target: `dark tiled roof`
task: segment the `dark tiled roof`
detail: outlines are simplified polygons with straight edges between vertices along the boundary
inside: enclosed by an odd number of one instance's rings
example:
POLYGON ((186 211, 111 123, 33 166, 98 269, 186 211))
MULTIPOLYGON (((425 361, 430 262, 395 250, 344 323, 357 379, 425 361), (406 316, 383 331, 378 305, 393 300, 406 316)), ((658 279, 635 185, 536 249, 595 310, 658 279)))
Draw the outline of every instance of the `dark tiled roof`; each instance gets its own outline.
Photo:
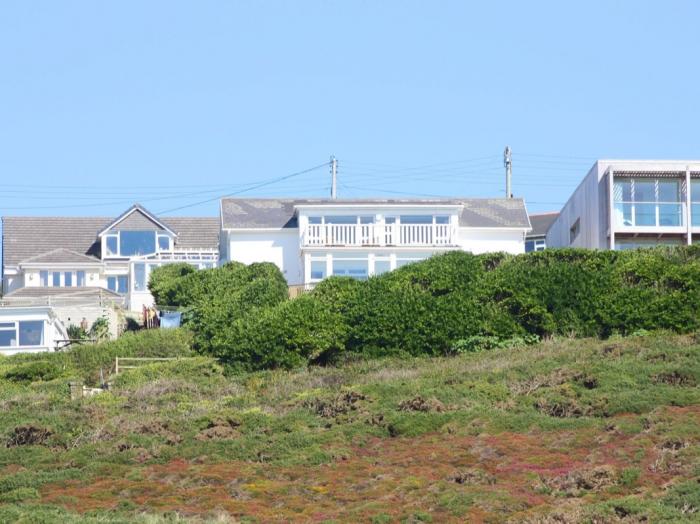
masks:
POLYGON ((20 262, 20 264, 32 264, 55 263, 76 263, 74 264, 88 263, 93 264, 99 262, 94 257, 77 253, 77 252, 62 248, 58 248, 42 254, 31 257, 20 262))
POLYGON ((466 198, 444 199, 375 199, 341 200, 319 199, 258 199, 226 198, 221 201, 221 210, 223 227, 228 229, 247 228, 297 228, 297 221, 294 210, 294 205, 403 205, 420 206, 449 205, 462 205, 463 209, 460 218, 460 227, 530 227, 523 199, 482 199, 466 198))
POLYGON ((218 249, 219 243, 220 219, 215 217, 195 217, 191 218, 183 217, 168 217, 161 220, 178 234, 175 247, 177 249, 191 248, 195 249, 199 248, 218 249))
POLYGON ((532 231, 526 235, 529 237, 542 236, 546 235, 547 232, 552 223, 555 221, 559 214, 558 212, 549 212, 551 213, 532 214, 529 216, 532 227, 532 231))
POLYGON ((100 287, 22 287, 7 294, 2 297, 7 299, 18 298, 57 297, 90 297, 100 295, 114 297, 121 297, 121 295, 100 287))
MULTIPOLYGON (((61 249, 99 259, 100 249, 97 234, 115 219, 109 217, 3 217, 3 250, 3 266, 15 265, 24 260, 61 249)), ((178 233, 176 248, 185 249, 196 249, 201 248, 218 249, 219 219, 208 217, 169 217, 161 220, 178 233)))
POLYGON ((4 266, 16 264, 31 257, 57 249, 63 248, 77 253, 99 258, 99 245, 97 241, 97 232, 110 222, 111 218, 97 217, 3 217, 3 262, 4 266))

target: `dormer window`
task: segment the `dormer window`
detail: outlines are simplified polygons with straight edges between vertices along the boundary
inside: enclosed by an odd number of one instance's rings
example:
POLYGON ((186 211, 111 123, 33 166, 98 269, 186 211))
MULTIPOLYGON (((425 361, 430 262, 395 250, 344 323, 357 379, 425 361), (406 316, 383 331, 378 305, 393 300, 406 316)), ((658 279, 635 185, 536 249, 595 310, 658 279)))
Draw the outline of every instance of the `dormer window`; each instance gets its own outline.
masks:
POLYGON ((172 240, 169 235, 147 230, 121 230, 113 233, 109 233, 104 236, 105 257, 130 257, 135 256, 150 255, 160 251, 172 251, 172 240))
POLYGON ((130 231, 124 230, 120 232, 120 238, 119 247, 121 256, 132 256, 145 255, 155 253, 156 249, 156 235, 154 231, 130 231))

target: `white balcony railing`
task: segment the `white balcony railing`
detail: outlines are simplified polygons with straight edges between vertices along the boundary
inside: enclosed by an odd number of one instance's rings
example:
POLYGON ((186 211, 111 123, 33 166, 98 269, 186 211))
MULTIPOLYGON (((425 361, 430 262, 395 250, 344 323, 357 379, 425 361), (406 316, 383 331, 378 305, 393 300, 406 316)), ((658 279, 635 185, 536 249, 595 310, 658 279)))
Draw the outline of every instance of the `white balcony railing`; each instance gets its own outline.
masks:
POLYGON ((685 225, 685 203, 679 202, 615 202, 614 206, 615 212, 615 227, 681 227, 685 225))
POLYGON ((456 244, 456 232, 451 224, 309 224, 302 236, 302 246, 306 247, 351 246, 424 246, 428 247, 451 246, 456 244))

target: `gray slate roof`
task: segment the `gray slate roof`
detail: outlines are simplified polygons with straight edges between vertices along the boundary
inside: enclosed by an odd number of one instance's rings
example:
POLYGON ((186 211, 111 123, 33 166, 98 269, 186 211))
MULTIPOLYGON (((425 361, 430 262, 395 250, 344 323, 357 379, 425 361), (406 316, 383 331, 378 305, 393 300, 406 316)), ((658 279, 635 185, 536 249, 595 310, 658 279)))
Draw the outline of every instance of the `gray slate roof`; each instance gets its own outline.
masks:
POLYGON ((122 296, 105 288, 97 287, 22 287, 4 295, 3 299, 22 298, 42 298, 50 296, 55 297, 96 297, 100 295, 110 297, 120 297, 122 296))
POLYGON ((460 218, 460 227, 516 227, 529 228, 530 224, 523 199, 492 198, 488 199, 466 198, 444 199, 349 199, 338 200, 322 199, 269 199, 227 198, 221 200, 222 227, 226 229, 251 228, 298 228, 294 205, 353 205, 351 204, 428 206, 441 205, 462 205, 463 209, 460 218))
POLYGON ((58 248, 45 253, 40 254, 21 261, 20 264, 33 264, 56 263, 62 263, 60 264, 71 263, 77 264, 86 263, 93 264, 98 262, 94 257, 81 254, 77 252, 62 248, 58 248))
MULTIPOLYGON (((100 249, 97 234, 107 225, 114 221, 114 217, 2 217, 3 266, 15 265, 24 260, 61 249, 99 259, 100 249)), ((162 220, 178 234, 176 248, 187 249, 218 249, 219 219, 212 217, 169 217, 162 220)))
POLYGON ((559 215, 559 212, 549 212, 551 213, 532 214, 529 216, 532 227, 532 231, 526 235, 528 237, 545 236, 549 228, 559 215))

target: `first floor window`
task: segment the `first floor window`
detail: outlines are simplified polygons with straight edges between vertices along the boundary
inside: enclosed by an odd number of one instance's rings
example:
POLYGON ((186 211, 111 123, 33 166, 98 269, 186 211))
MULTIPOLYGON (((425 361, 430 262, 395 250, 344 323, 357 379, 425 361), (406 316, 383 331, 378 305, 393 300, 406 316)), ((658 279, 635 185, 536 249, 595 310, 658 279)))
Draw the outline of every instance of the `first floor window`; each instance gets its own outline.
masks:
POLYGON ((374 275, 379 275, 391 271, 391 265, 390 260, 386 259, 375 259, 374 270, 374 275))
POLYGON ((652 248, 657 246, 670 245, 678 245, 682 243, 680 239, 672 238, 659 239, 653 238, 639 238, 622 239, 617 239, 615 243, 615 250, 626 250, 644 248, 652 248))
POLYGON ((546 243, 544 239, 533 239, 529 240, 526 240, 525 245, 525 252, 527 253, 537 251, 543 251, 546 247, 546 243))
POLYGON ((333 259, 333 276, 347 276, 358 279, 366 279, 368 276, 368 259, 354 260, 333 259))
POLYGON ((316 280, 323 280, 326 276, 326 260, 311 260, 311 279, 316 280))
POLYGON ((84 287, 86 284, 86 275, 85 271, 77 271, 76 276, 77 276, 76 280, 77 282, 76 283, 78 287, 84 287))
POLYGON ((19 321, 19 346, 41 346, 43 343, 43 337, 44 321, 19 321))
POLYGON ((126 294, 128 291, 128 275, 119 275, 117 276, 109 276, 107 279, 108 285, 108 289, 116 293, 122 294, 126 294))
POLYGON ((73 275, 72 272, 65 272, 64 275, 64 286, 67 287, 72 287, 73 283, 73 278, 72 280, 73 275))
POLYGON ((14 322, 0 322, 0 347, 12 347, 17 345, 16 332, 16 327, 14 322))
POLYGON ((42 346, 44 342, 43 338, 44 332, 44 320, 26 320, 15 322, 0 322, 0 347, 33 346, 42 346))
POLYGON ((52 275, 52 286, 55 287, 60 287, 61 285, 61 273, 59 272, 53 272, 52 275))
POLYGON ((49 283, 49 272, 45 270, 41 270, 43 271, 40 271, 40 286, 44 287, 48 287, 49 283))

